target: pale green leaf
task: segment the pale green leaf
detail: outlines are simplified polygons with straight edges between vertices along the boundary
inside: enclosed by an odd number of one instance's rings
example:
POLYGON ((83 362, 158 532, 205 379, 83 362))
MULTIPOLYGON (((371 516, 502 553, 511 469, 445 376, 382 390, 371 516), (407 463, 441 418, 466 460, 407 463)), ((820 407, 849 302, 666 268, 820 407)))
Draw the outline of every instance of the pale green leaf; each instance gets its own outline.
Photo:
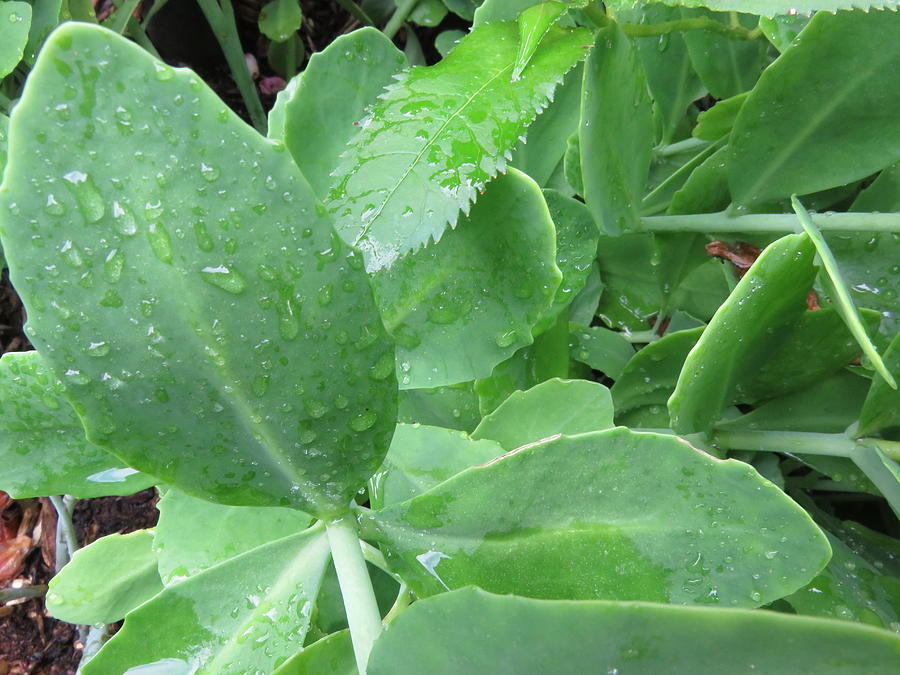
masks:
POLYGON ((571 334, 571 357, 587 365, 614 380, 618 380, 629 362, 635 355, 635 350, 631 343, 620 333, 605 328, 601 326, 590 326, 575 328, 571 334))
POLYGON ((29 29, 31 25, 32 9, 30 4, 15 0, 7 0, 0 3, 0 81, 13 70, 22 58, 28 38, 29 29))
POLYGON ((260 8, 258 23, 260 32, 274 42, 285 42, 299 29, 302 21, 302 11, 298 0, 272 0, 260 8))
MULTIPOLYGON (((832 12, 849 9, 894 9, 898 7, 898 0, 656 0, 662 4, 687 7, 704 7, 716 11, 733 11, 772 17, 778 15, 806 14, 819 11, 832 12)), ((639 4, 643 0, 609 0, 604 4, 613 9, 629 8, 639 4)))

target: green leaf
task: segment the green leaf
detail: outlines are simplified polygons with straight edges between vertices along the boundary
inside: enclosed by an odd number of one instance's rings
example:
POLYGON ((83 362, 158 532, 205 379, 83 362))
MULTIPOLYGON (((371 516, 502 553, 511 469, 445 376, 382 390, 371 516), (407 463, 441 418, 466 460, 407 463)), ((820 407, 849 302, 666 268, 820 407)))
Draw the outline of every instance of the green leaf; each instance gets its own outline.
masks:
POLYGON ((0 114, 0 176, 7 162, 8 136, 9 119, 6 115, 0 114))
POLYGON ((24 61, 30 66, 34 63, 37 53, 47 36, 60 22, 62 15, 62 0, 36 0, 32 5, 32 16, 28 39, 24 53, 24 61))
POLYGON ((294 653, 308 629, 310 615, 330 553, 324 528, 320 525, 259 547, 169 586, 151 600, 128 614, 124 626, 83 669, 85 675, 121 673, 144 666, 165 667, 167 672, 188 672, 202 674, 272 672, 286 655, 294 653))
POLYGON ((444 30, 435 37, 434 44, 435 48, 443 59, 446 57, 465 35, 464 31, 453 29, 448 30, 444 30))
POLYGON ((367 107, 375 103, 377 95, 393 81, 393 75, 406 67, 406 59, 387 37, 374 28, 367 27, 339 37, 323 50, 312 55, 305 70, 290 82, 289 86, 279 94, 275 107, 270 114, 268 137, 282 140, 319 198, 325 198, 334 179, 332 173, 348 143, 357 131, 356 125, 365 117, 367 107))
MULTIPOLYGON (((294 33, 284 42, 270 42, 266 52, 266 58, 271 68, 280 76, 287 79, 293 78, 297 73, 304 62, 306 55, 304 43, 299 33, 294 33)), ((274 137, 270 132, 269 137, 274 137)))
POLYGON ((88 438, 139 468, 192 494, 223 503, 294 506, 321 516, 340 512, 381 462, 395 424, 395 380, 391 369, 378 369, 376 363, 393 363, 393 347, 384 332, 358 253, 344 246, 288 154, 247 127, 193 74, 157 63, 141 48, 99 27, 72 23, 63 25, 46 44, 11 119, 11 158, 3 188, 2 237, 12 276, 28 311, 32 340, 53 370, 65 379, 67 395, 86 424, 88 438), (345 375, 334 377, 333 363, 343 364, 345 375), (235 151, 248 161, 233 161, 235 151))
POLYGON ((675 437, 633 432, 619 428, 529 444, 484 466, 468 469, 417 497, 363 517, 364 534, 381 542, 391 565, 420 597, 471 584, 493 591, 545 598, 647 600, 757 607, 805 585, 825 564, 831 554, 824 536, 800 508, 743 462, 716 460, 675 437))
POLYGON ((629 362, 635 355, 635 350, 631 343, 619 333, 599 326, 577 327, 571 334, 571 357, 587 365, 614 380, 618 380, 629 362))
POLYGON ((770 43, 780 52, 784 52, 792 43, 810 20, 811 15, 805 14, 795 14, 791 15, 778 15, 771 17, 760 16, 759 27, 770 43))
POLYGON ((474 13, 482 0, 443 0, 444 3, 449 10, 464 20, 472 22, 474 13))
POLYGON ((652 264, 653 254, 653 234, 626 234, 618 237, 604 236, 600 238, 597 251, 600 276, 606 287, 600 299, 597 313, 609 327, 630 330, 645 330, 648 326, 648 319, 659 309, 662 299, 657 281, 655 268, 652 264))
POLYGON ((474 388, 479 400, 479 410, 482 416, 495 410, 510 394, 517 390, 525 390, 541 382, 536 375, 536 366, 533 351, 533 345, 519 350, 511 357, 494 368, 489 377, 476 380, 474 388))
POLYGON ((487 462, 503 454, 505 449, 491 440, 476 440, 461 432, 429 426, 398 424, 390 449, 381 468, 370 481, 369 495, 372 507, 377 509, 387 505, 402 502, 419 494, 469 467, 487 462))
POLYGON ((273 507, 240 507, 217 504, 192 497, 174 488, 169 488, 158 504, 160 514, 154 541, 160 575, 167 586, 197 574, 212 566, 257 547, 305 529, 311 524, 311 517, 294 509, 273 507))
POLYGON ((511 78, 514 82, 519 80, 523 71, 531 60, 539 45, 553 25, 557 22, 567 9, 567 4, 553 0, 547 0, 523 11, 516 19, 519 33, 519 43, 511 78))
POLYGON ((538 185, 519 171, 514 169, 492 182, 466 219, 437 243, 401 258, 392 267, 380 269, 371 279, 386 328, 397 341, 398 375, 402 389, 442 386, 488 376, 496 365, 513 354, 517 349, 532 342, 532 328, 549 310, 561 277, 555 261, 555 234, 551 218, 538 185), (461 359, 460 345, 466 346, 461 359))
POLYGON ((399 393, 398 422, 422 424, 460 430, 468 432, 472 431, 481 419, 479 411, 478 398, 474 390, 474 383, 468 382, 439 388, 403 390, 399 393))
MULTIPOLYGON (((872 382, 860 414, 857 435, 862 436, 871 435, 887 428, 900 425, 900 391, 890 387, 883 378, 875 377, 872 382)), ((900 376, 900 332, 894 338, 884 354, 885 367, 891 372, 900 376)))
POLYGON ((474 11, 473 26, 478 27, 484 24, 489 23, 508 21, 513 21, 523 12, 529 8, 543 2, 543 0, 484 0, 478 8, 474 11))
POLYGON ((607 429, 614 426, 612 398, 608 389, 599 383, 583 380, 562 380, 555 377, 525 391, 516 391, 495 410, 484 418, 472 434, 473 439, 491 439, 510 452, 526 444, 562 434, 572 435, 607 429))
MULTIPOLYGON (((420 26, 434 27, 441 23, 448 13, 447 7, 439 0, 418 0, 415 4, 412 11, 409 16, 409 21, 420 26)), ((401 0, 395 0, 395 5, 401 0)))
POLYGON ((306 647, 278 668, 273 675, 357 675, 357 669, 349 630, 343 630, 327 636, 306 647))
POLYGON ((806 673, 866 673, 891 672, 900 657, 900 638, 889 631, 837 621, 770 612, 633 603, 549 601, 494 595, 472 587, 416 603, 396 620, 375 644, 368 666, 369 675, 416 675, 420 673, 494 672, 501 663, 505 672, 575 675, 581 673, 690 673, 698 675, 720 675, 725 667, 729 672, 806 673))
POLYGON ((645 78, 635 47, 614 23, 599 31, 593 49, 585 65, 580 126, 579 130, 581 167, 585 200, 600 228, 611 235, 640 227, 638 207, 648 175, 653 137, 650 100, 647 94, 645 78))
POLYGON ((12 0, 6 0, 0 4, 0 80, 13 71, 22 58, 26 45, 31 24, 32 8, 29 3, 12 0))
POLYGON ((741 107, 749 94, 745 92, 717 102, 713 107, 700 113, 692 133, 694 137, 712 141, 726 136, 730 133, 741 107))
POLYGON ((900 54, 900 13, 887 11, 816 13, 795 44, 767 68, 741 108, 732 133, 729 179, 734 202, 746 206, 793 195, 812 193, 860 179, 896 161, 900 153, 900 120, 895 113, 900 104, 900 71, 895 66, 900 54))
POLYGON ((878 440, 870 439, 863 444, 857 443, 850 457, 885 497, 895 514, 900 518, 900 466, 883 452, 878 446, 878 440))
POLYGON ((115 534, 103 537, 76 552, 69 563, 50 580, 46 602, 47 610, 57 619, 75 624, 108 624, 120 620, 129 612, 160 592, 163 588, 157 568, 156 556, 152 547, 154 531, 145 529, 123 535, 115 534))
POLYGON ((382 95, 334 173, 339 178, 330 196, 330 209, 335 215, 340 236, 362 248, 369 272, 391 265, 403 254, 441 238, 448 226, 455 226, 460 209, 465 210, 494 175, 505 167, 507 156, 567 72, 584 56, 589 33, 584 29, 550 28, 518 82, 509 79, 515 62, 518 38, 514 23, 496 23, 472 30, 444 60, 434 66, 415 68, 382 95))
MULTIPOLYGON (((898 0, 656 0, 662 4, 689 7, 704 7, 716 11, 732 11, 771 17, 778 15, 808 14, 812 12, 833 13, 842 10, 857 9, 894 9, 898 7, 898 0)), ((605 3, 607 7, 615 9, 626 9, 638 4, 643 0, 610 0, 605 3)))
POLYGON ((68 494, 81 498, 131 494, 153 485, 156 479, 130 468, 111 454, 86 440, 82 423, 63 396, 63 386, 44 364, 39 354, 32 352, 5 353, 0 361, 0 426, 3 430, 0 440, 0 463, 4 468, 0 488, 15 499, 61 494, 68 494))
POLYGON ((260 32, 274 42, 285 42, 299 29, 302 21, 302 11, 298 0, 271 0, 260 9, 258 23, 260 32))

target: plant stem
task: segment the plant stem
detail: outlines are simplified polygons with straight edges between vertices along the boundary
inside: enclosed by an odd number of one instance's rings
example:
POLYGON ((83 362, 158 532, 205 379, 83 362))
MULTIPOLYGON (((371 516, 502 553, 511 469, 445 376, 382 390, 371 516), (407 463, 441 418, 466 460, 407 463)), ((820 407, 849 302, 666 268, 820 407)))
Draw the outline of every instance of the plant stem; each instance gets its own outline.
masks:
POLYGON ((147 35, 143 25, 133 17, 129 17, 127 28, 127 32, 135 41, 138 44, 155 57, 161 60, 161 56, 147 35))
POLYGON ((74 502, 68 505, 64 495, 54 496, 49 497, 57 513, 55 570, 57 574, 68 562, 78 548, 77 536, 72 517, 72 510, 74 502))
POLYGON ((393 578, 402 585, 402 580, 396 573, 392 571, 383 553, 379 550, 367 542, 360 540, 361 549, 366 562, 372 565, 393 578))
POLYGON ((382 31, 386 37, 393 39, 419 0, 400 0, 395 11, 382 31))
POLYGON ((0 589, 0 603, 4 603, 14 599, 43 597, 47 591, 47 585, 33 585, 31 586, 24 586, 16 588, 8 588, 0 589))
POLYGON ((353 0, 337 0, 338 4, 362 24, 374 26, 374 21, 369 17, 367 13, 360 8, 353 0))
POLYGON ((122 35, 140 0, 113 0, 116 10, 112 15, 105 23, 105 27, 122 35))
POLYGON ((383 628, 379 611, 358 536, 354 517, 350 514, 326 524, 327 534, 349 624, 352 642, 359 675, 365 675, 367 662, 374 642, 383 628))
POLYGON ((611 23, 611 19, 599 5, 595 0, 586 7, 582 9, 583 14, 594 23, 596 27, 602 29, 611 23))
MULTIPOLYGON (((753 214, 733 216, 724 211, 717 213, 705 214, 648 216, 640 219, 644 231, 653 232, 747 233, 759 232, 774 233, 793 233, 798 231, 798 223, 795 214, 753 214)), ((850 232, 900 232, 900 213, 849 213, 824 213, 812 215, 813 222, 820 230, 850 232)))
POLYGON ((384 618, 384 622, 386 625, 391 623, 402 611, 408 607, 412 599, 408 588, 405 583, 401 582, 397 597, 393 605, 384 618))
POLYGON ((77 670, 80 674, 82 668, 93 658, 109 638, 109 626, 104 624, 100 625, 91 626, 84 640, 84 646, 77 670))
POLYGON ((743 27, 722 23, 707 17, 695 17, 650 24, 620 24, 620 27, 625 34, 634 37, 649 37, 665 35, 675 32, 698 30, 707 30, 725 35, 730 38, 740 40, 751 40, 758 36, 752 34, 750 30, 743 27))
POLYGON ((262 105, 245 60, 243 49, 240 43, 231 0, 221 0, 221 4, 215 0, 197 0, 209 24, 216 36, 242 97, 254 127, 262 134, 266 133, 267 122, 262 105))
POLYGON ((658 340, 660 336, 653 330, 644 331, 622 332, 621 334, 624 339, 633 344, 648 344, 658 340))
POLYGON ((732 450, 742 450, 801 453, 827 456, 850 457, 857 442, 843 434, 776 431, 717 430, 713 434, 713 444, 732 450))
MULTIPOLYGON (((678 183, 724 144, 724 138, 711 143, 703 142, 701 146, 691 145, 685 146, 685 150, 701 147, 702 149, 664 180, 641 200, 641 208, 643 212, 653 213, 665 210, 671 200, 668 191, 671 185, 678 183)), ((664 146, 670 148, 674 146, 664 146)))

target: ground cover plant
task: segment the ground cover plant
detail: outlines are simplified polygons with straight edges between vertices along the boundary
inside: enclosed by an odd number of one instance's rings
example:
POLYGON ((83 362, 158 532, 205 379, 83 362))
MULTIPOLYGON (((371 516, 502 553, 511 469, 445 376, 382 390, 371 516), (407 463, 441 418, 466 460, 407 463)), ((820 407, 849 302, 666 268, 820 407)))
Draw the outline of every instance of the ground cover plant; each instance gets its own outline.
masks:
MULTIPOLYGON (((33 350, 0 358, 0 487, 14 497, 123 495, 153 485, 162 493, 157 527, 103 538, 78 551, 50 584, 46 605, 57 618, 90 627, 84 673, 722 672, 890 672, 900 656, 900 392, 900 254, 900 16, 894 3, 795 2, 495 2, 444 4, 472 18, 471 32, 449 36, 438 64, 412 67, 384 32, 366 27, 337 39, 287 84, 260 131, 243 122, 189 69, 175 69, 106 27, 66 22, 47 38, 3 129, 0 235, 10 274, 26 305, 33 350), (107 642, 104 627, 124 618, 124 626, 107 642)), ((27 44, 19 28, 4 45, 27 44)))

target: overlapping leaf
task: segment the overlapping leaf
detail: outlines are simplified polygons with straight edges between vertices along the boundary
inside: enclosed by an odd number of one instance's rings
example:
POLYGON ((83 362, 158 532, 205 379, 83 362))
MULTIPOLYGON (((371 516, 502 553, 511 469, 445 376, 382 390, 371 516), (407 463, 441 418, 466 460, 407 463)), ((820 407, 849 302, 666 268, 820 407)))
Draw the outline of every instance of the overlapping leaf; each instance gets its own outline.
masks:
POLYGON ((27 41, 29 30, 31 24, 32 8, 30 4, 15 0, 8 0, 0 4, 0 81, 13 70, 22 58, 27 41))
POLYGON ((335 172, 338 180, 330 195, 330 207, 342 238, 362 248, 369 272, 391 265, 400 255, 425 245, 430 239, 439 240, 448 226, 455 225, 460 209, 465 211, 485 185, 506 164, 506 158, 530 122, 545 105, 566 72, 585 56, 590 33, 585 29, 550 28, 517 81, 510 81, 519 42, 516 25, 509 22, 484 25, 466 36, 447 58, 432 67, 414 68, 382 96, 335 172))
MULTIPOLYGON (((900 4, 897 0, 657 0, 662 4, 687 7, 704 7, 716 11, 733 11, 772 17, 778 15, 806 14, 817 11, 832 12, 853 9, 867 10, 872 9, 896 9, 900 4)), ((635 7, 641 0, 609 0, 605 5, 615 9, 635 7)))
POLYGON ((227 503, 296 506, 324 515, 345 509, 355 491, 380 464, 395 423, 396 385, 392 368, 378 370, 378 363, 393 364, 393 347, 384 332, 358 253, 342 244, 289 155, 240 122, 193 74, 165 66, 131 43, 99 27, 73 23, 63 25, 46 44, 11 121, 11 158, 3 188, 2 236, 13 279, 27 306, 34 341, 52 369, 62 377, 92 440, 141 468, 194 494, 227 503), (335 378, 335 362, 346 370, 335 378))

